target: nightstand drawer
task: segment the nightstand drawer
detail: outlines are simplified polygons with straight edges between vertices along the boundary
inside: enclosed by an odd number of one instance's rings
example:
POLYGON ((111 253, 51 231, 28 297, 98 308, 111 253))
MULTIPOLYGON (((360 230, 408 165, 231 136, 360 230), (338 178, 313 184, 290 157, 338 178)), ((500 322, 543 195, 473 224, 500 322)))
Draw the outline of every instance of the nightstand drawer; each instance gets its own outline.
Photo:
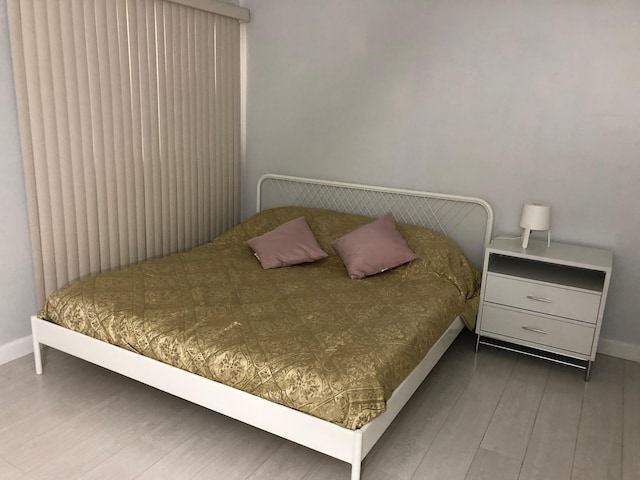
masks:
POLYGON ((565 288, 531 282, 513 277, 509 277, 489 274, 487 278, 484 299, 486 301, 542 313, 578 320, 595 324, 597 320, 601 298, 601 294, 573 290, 565 288))
POLYGON ((525 341, 587 355, 591 352, 595 329, 591 327, 571 323, 518 311, 493 306, 485 303, 483 307, 482 318, 482 333, 487 332, 525 341))

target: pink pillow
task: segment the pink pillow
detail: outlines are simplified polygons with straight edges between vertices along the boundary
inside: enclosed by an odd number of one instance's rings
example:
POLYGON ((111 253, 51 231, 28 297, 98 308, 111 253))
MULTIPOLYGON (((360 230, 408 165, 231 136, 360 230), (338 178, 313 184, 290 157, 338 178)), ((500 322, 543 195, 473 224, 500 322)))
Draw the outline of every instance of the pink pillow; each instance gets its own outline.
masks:
POLYGON ((347 234, 334 241, 332 245, 339 254, 351 278, 357 279, 386 271, 413 260, 419 257, 408 247, 406 242, 396 227, 392 214, 382 217, 347 234))
POLYGON ((263 268, 268 269, 294 265, 307 262, 312 262, 322 258, 327 257, 327 253, 322 250, 303 216, 285 223, 273 230, 260 236, 250 239, 247 243, 253 249, 263 268))

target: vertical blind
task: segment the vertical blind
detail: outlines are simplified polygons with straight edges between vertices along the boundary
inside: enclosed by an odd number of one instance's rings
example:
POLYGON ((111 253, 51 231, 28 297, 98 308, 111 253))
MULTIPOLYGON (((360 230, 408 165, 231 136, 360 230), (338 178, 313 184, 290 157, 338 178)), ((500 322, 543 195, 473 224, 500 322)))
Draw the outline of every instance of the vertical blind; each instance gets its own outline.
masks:
POLYGON ((239 20, 166 0, 8 0, 14 70, 36 280, 40 303, 48 293, 78 277, 191 248, 210 240, 239 221, 240 75, 239 20))

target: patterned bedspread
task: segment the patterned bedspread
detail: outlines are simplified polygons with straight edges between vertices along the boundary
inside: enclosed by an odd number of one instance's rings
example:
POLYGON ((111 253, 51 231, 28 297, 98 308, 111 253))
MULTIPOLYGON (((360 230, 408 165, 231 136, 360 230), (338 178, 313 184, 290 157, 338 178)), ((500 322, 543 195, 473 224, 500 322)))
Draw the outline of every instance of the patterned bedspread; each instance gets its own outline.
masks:
POLYGON ((330 242, 372 219, 318 209, 287 207, 261 212, 213 241, 190 251, 77 280, 49 296, 39 316, 65 327, 351 429, 357 429, 385 411, 387 399, 459 314, 472 329, 477 310, 480 275, 447 237, 424 228, 399 224, 400 231, 420 258, 407 265, 363 280, 351 280, 330 242), (304 216, 329 257, 314 263, 264 271, 245 241, 298 216, 304 216))

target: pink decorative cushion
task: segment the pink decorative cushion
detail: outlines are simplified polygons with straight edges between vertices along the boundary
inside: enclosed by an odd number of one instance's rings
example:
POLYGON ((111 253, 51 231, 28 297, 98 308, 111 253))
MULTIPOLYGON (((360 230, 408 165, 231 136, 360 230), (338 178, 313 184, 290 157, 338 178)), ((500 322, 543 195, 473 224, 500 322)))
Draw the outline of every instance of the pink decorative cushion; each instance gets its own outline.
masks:
POLYGON ((394 218, 390 213, 379 219, 335 240, 332 244, 342 259, 351 278, 357 279, 386 271, 413 260, 419 257, 408 247, 406 242, 396 227, 394 218))
POLYGON ((251 239, 247 242, 254 251, 264 269, 268 269, 294 265, 307 262, 312 262, 322 258, 327 257, 327 253, 322 250, 303 216, 285 223, 268 233, 251 239))

